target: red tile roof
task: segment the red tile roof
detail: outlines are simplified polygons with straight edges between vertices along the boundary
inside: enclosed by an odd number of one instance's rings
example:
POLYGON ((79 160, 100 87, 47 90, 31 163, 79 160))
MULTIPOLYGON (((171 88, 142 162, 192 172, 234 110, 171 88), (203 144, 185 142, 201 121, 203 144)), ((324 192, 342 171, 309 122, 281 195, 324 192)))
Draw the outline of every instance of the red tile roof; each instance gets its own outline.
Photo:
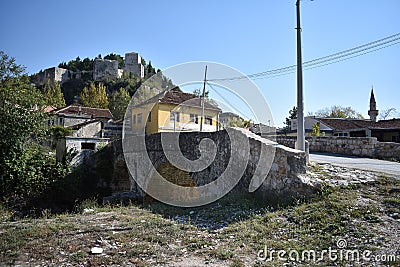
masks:
POLYGON ((52 106, 48 106, 44 107, 44 112, 48 113, 49 112, 56 110, 56 108, 52 106))
POLYGON ((380 129, 387 129, 400 128, 400 119, 383 120, 375 122, 370 120, 356 119, 333 118, 315 118, 335 130, 342 130, 359 129, 364 128, 375 129, 379 128, 380 129))
POLYGON ((75 106, 72 105, 55 111, 56 114, 77 115, 84 115, 89 116, 92 118, 97 118, 112 119, 113 117, 109 109, 91 108, 92 107, 75 106))
MULTIPOLYGON (((165 91, 159 94, 145 102, 146 103, 151 103, 157 101, 161 103, 163 103, 181 105, 197 107, 201 108, 201 99, 195 95, 190 93, 186 93, 177 91, 169 90, 171 91, 165 91)), ((206 101, 204 105, 205 109, 209 109, 220 110, 217 106, 211 104, 207 102, 206 101)))
POLYGON ((374 128, 400 128, 400 119, 392 119, 388 120, 381 120, 375 123, 374 128))

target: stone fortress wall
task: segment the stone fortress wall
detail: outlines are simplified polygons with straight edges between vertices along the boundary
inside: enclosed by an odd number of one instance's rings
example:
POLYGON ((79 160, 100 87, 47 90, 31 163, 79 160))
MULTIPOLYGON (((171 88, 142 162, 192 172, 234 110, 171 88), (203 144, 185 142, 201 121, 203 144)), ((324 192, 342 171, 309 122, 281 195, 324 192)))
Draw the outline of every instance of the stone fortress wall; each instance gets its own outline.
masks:
POLYGON ((55 67, 49 68, 36 74, 35 85, 37 86, 41 86, 45 84, 46 80, 48 80, 52 83, 56 81, 61 84, 67 81, 75 79, 80 79, 83 74, 92 73, 94 81, 102 81, 108 79, 116 79, 121 78, 123 73, 129 72, 134 74, 142 78, 144 77, 144 67, 142 63, 142 57, 137 53, 135 52, 125 53, 125 57, 124 61, 125 65, 124 69, 118 69, 118 60, 96 59, 94 60, 94 64, 93 71, 84 71, 74 72, 63 68, 55 67))
POLYGON ((99 59, 95 59, 94 62, 93 78, 95 81, 99 81, 104 80, 109 78, 113 79, 114 78, 120 78, 118 70, 118 61, 114 60, 99 59))

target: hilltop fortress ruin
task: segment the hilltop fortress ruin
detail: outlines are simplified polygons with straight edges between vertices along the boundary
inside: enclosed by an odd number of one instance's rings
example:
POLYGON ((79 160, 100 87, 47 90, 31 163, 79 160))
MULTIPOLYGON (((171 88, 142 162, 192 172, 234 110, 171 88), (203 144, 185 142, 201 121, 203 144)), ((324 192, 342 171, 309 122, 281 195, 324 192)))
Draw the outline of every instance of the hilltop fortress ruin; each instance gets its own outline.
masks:
POLYGON ((137 76, 143 78, 145 73, 144 70, 144 66, 142 63, 142 57, 137 53, 135 52, 125 53, 124 64, 124 68, 119 70, 118 65, 118 60, 113 60, 101 59, 95 58, 93 65, 93 71, 72 71, 64 68, 56 67, 49 68, 36 74, 36 77, 34 82, 36 86, 43 86, 47 79, 51 82, 57 81, 61 84, 67 81, 75 79, 80 79, 84 75, 92 75, 94 81, 101 81, 109 79, 117 79, 122 77, 123 73, 132 73, 137 76))

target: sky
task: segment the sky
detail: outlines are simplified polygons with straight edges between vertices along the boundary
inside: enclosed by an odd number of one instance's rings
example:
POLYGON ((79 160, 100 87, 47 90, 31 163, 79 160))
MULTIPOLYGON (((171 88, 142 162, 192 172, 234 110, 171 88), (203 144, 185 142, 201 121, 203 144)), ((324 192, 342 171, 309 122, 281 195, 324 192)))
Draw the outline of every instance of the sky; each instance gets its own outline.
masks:
MULTIPOLYGON (((251 1, 219 0, 186 1, 182 0, 126 1, 120 0, 112 1, 94 0, 78 1, 74 0, 64 1, 37 0, 33 1, 11 0, 1 0, 0 5, 0 49, 26 67, 28 73, 32 74, 75 58, 93 58, 100 54, 138 52, 156 68, 165 69, 178 64, 195 61, 209 61, 227 65, 244 74, 251 74, 296 64, 296 19, 295 0, 258 0, 251 1)), ((378 109, 396 108, 400 113, 400 44, 332 65, 303 71, 305 114, 336 105, 349 106, 368 117, 370 91, 373 85, 378 109)), ((400 0, 316 0, 312 1, 302 0, 301 5, 302 43, 303 62, 362 45, 400 32, 400 0)), ((254 81, 269 104, 276 125, 281 126, 290 109, 296 105, 296 73, 254 81)))

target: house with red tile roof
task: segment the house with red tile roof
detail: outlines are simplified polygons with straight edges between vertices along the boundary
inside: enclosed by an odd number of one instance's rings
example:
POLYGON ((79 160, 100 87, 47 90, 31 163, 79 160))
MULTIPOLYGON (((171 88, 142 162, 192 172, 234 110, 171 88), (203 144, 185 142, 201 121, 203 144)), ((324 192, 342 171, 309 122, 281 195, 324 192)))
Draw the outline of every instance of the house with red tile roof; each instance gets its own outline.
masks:
MULTIPOLYGON (((333 118, 324 118, 312 116, 305 117, 304 122, 306 135, 311 136, 313 125, 318 124, 320 127, 320 132, 328 136, 366 137, 376 137, 379 142, 395 142, 400 143, 400 119, 396 118, 387 120, 381 120, 377 121, 378 111, 376 108, 376 102, 373 90, 372 89, 370 99, 370 108, 368 112, 370 119, 333 118)), ((291 129, 293 132, 297 130, 297 120, 295 119, 291 121, 291 129)))
MULTIPOLYGON (((132 116, 131 120, 133 132, 142 132, 144 128, 147 135, 148 134, 159 132, 177 131, 181 132, 190 131, 199 131, 203 113, 202 108, 202 99, 194 94, 170 90, 171 91, 164 91, 149 99, 132 107, 132 116)), ((217 131, 219 128, 218 117, 221 112, 220 108, 206 100, 204 103, 204 113, 202 131, 217 131)))
POLYGON ((80 153, 85 150, 97 150, 108 143, 111 139, 120 138, 122 135, 122 124, 118 123, 112 121, 113 117, 109 109, 103 109, 72 105, 52 111, 54 117, 47 123, 55 125, 59 125, 73 130, 73 133, 69 136, 57 141, 57 160, 62 160, 67 150, 73 149, 80 153))

